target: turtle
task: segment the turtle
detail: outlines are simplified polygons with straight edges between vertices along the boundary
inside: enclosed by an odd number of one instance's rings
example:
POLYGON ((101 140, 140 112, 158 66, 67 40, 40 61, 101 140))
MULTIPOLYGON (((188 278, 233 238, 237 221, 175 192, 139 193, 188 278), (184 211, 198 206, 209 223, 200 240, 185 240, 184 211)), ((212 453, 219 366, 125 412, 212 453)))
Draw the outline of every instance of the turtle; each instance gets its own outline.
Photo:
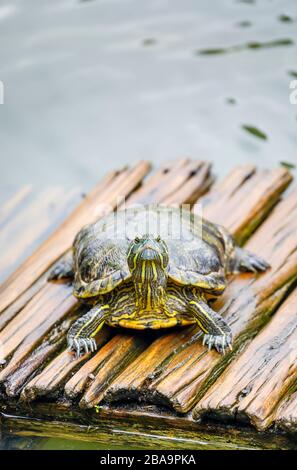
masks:
POLYGON ((67 339, 69 349, 79 356, 97 350, 95 337, 105 323, 111 326, 142 330, 167 328, 197 324, 204 334, 203 342, 210 350, 213 346, 221 355, 232 348, 232 333, 230 327, 224 318, 210 306, 211 302, 225 291, 229 275, 244 271, 261 272, 269 269, 269 264, 258 256, 237 245, 232 237, 224 227, 213 223, 187 209, 160 205, 145 205, 122 210, 106 215, 97 221, 82 228, 75 238, 71 253, 61 259, 53 268, 49 277, 50 281, 66 278, 71 279, 74 296, 89 305, 87 313, 81 316, 69 329, 67 339))

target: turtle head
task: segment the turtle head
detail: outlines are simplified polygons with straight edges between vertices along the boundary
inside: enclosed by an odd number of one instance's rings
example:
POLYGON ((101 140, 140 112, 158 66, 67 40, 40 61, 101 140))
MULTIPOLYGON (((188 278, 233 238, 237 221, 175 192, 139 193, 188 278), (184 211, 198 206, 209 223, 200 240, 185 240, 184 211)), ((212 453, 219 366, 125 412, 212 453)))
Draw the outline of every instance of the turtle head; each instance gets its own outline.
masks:
POLYGON ((166 272, 169 260, 168 249, 166 243, 158 236, 148 235, 137 237, 131 242, 128 250, 127 259, 128 265, 132 276, 139 276, 143 278, 144 275, 148 277, 153 276, 158 276, 159 271, 166 272))

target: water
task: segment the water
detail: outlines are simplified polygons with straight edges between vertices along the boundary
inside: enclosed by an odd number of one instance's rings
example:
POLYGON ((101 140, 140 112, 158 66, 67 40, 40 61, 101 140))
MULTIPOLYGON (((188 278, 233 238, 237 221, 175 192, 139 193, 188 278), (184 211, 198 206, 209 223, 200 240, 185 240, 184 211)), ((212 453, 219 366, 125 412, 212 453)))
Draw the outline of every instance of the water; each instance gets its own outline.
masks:
MULTIPOLYGON (((79 186, 87 190, 108 170, 142 159, 149 159, 155 163, 182 156, 212 160, 217 174, 223 175, 236 164, 249 163, 269 167, 285 162, 296 165, 297 121, 297 104, 290 104, 290 82, 297 79, 297 4, 295 0, 154 0, 148 2, 144 0, 0 0, 0 77, 4 90, 4 104, 0 105, 0 136, 1 148, 0 201, 22 185, 33 184, 36 190, 61 184, 66 187, 79 186)), ((80 444, 52 439, 38 440, 38 447, 78 448, 80 444)), ((36 439, 22 441, 24 446, 36 446, 36 439)))
POLYGON ((0 77, 4 86, 4 104, 0 106, 1 180, 2 194, 27 183, 33 183, 36 188, 61 184, 68 187, 79 186, 88 189, 108 170, 142 158, 157 162, 186 155, 214 161, 216 174, 224 175, 235 164, 249 162, 263 166, 273 166, 284 160, 296 164, 297 120, 297 104, 290 104, 290 82, 297 76, 297 4, 295 0, 182 0, 141 0, 26 0, 1 0, 0 5, 0 77))

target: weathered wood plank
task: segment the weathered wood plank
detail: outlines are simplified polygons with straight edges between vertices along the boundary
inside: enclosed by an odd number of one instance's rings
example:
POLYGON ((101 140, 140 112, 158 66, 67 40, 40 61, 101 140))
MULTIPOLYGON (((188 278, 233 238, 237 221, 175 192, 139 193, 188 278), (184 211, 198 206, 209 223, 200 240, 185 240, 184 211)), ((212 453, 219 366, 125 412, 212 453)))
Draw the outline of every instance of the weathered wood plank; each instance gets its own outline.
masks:
POLYGON ((0 331, 20 312, 37 293, 43 288, 47 281, 48 271, 47 271, 28 289, 23 293, 7 308, 0 314, 0 331))
MULTIPOLYGON (((106 361, 110 360, 114 361, 116 355, 116 367, 118 365, 117 360, 122 361, 127 351, 126 346, 130 347, 131 342, 133 343, 132 335, 123 335, 115 335, 112 340, 107 343, 107 345, 81 367, 78 371, 65 385, 65 394, 67 398, 73 399, 79 397, 83 392, 92 382, 96 378, 94 374, 98 371, 100 367, 105 366, 106 361), (120 354, 120 359, 118 355, 118 354, 120 354)), ((146 344, 145 339, 143 339, 144 346, 146 344)), ((111 369, 108 366, 108 371, 111 369)))
POLYGON ((65 336, 69 328, 78 317, 79 313, 77 309, 75 309, 72 314, 68 315, 63 321, 56 326, 43 338, 42 342, 21 364, 6 380, 5 387, 6 394, 10 397, 15 397, 19 395, 23 385, 34 373, 39 368, 43 368, 48 362, 52 358, 58 353, 65 344, 65 336))
POLYGON ((198 198, 208 190, 213 180, 211 173, 211 163, 196 160, 182 159, 167 163, 160 168, 140 190, 131 197, 130 202, 139 204, 143 203, 147 204, 156 202, 156 197, 165 204, 171 204, 169 203, 179 204, 184 202, 191 203, 195 202, 198 198))
MULTIPOLYGON (((199 337, 182 343, 180 347, 176 348, 176 336, 168 335, 159 345, 153 345, 138 358, 136 365, 140 362, 144 372, 143 376, 133 362, 112 384, 106 393, 105 399, 109 401, 138 398, 147 401, 172 407, 179 412, 187 412, 196 402, 206 386, 210 385, 232 357, 231 352, 222 358, 216 351, 209 351, 203 346, 199 337), (165 345, 168 351, 166 359, 163 353, 165 345), (151 351, 155 354, 153 361, 151 351)), ((235 340, 234 353, 246 336, 252 335, 269 316, 297 275, 297 268, 294 262, 294 256, 291 252, 295 245, 294 237, 282 244, 282 230, 293 230, 295 222, 289 219, 292 211, 296 211, 296 192, 276 207, 273 215, 266 221, 255 235, 249 245, 250 249, 266 258, 272 265, 272 269, 262 277, 248 274, 238 277, 229 285, 224 296, 213 305, 216 310, 222 309, 232 329, 235 340)), ((216 212, 221 223, 225 219, 227 227, 237 231, 237 235, 241 239, 239 227, 243 227, 246 233, 254 228, 254 223, 250 218, 251 210, 258 221, 266 212, 265 203, 271 208, 271 199, 276 200, 275 192, 279 195, 291 178, 287 173, 280 170, 269 172, 260 171, 261 178, 253 168, 243 167, 233 172, 229 177, 206 196, 207 201, 204 211, 205 216, 215 221, 216 212), (251 199, 244 211, 238 206, 236 227, 233 223, 234 215, 229 216, 231 209, 235 212, 234 197, 237 202, 244 200, 244 196, 251 199), (254 177, 259 189, 251 193, 250 182, 254 177), (227 198, 223 194, 223 188, 227 188, 227 198), (278 172, 279 179, 275 178, 278 172)), ((185 334, 180 331, 175 335, 185 334)))
MULTIPOLYGON (((273 423, 277 406, 280 401, 297 380, 297 288, 282 305, 269 323, 240 356, 227 368, 194 409, 193 415, 196 419, 202 415, 214 413, 221 418, 235 418, 239 420, 249 421, 259 429, 265 429, 273 423)), ((297 243, 296 245, 296 262, 297 260, 297 243)))
POLYGON ((45 286, 13 320, 0 332, 1 358, 5 365, 0 374, 0 382, 6 379, 39 344, 43 336, 47 334, 56 323, 62 321, 72 309, 76 306, 77 302, 68 286, 61 284, 55 285, 45 286))
MULTIPOLYGON (((182 329, 177 335, 175 331, 169 334, 165 334, 161 336, 150 345, 131 365, 124 370, 117 380, 114 380, 108 391, 106 398, 112 401, 115 394, 116 396, 116 401, 121 401, 125 402, 127 398, 137 401, 140 399, 145 399, 144 395, 140 394, 140 390, 153 379, 155 372, 162 363, 176 351, 178 350, 192 338, 195 327, 182 329)), ((101 399, 105 397, 102 395, 101 399)))
MULTIPOLYGON (((52 389, 52 372, 55 371, 55 390, 62 386, 75 366, 72 355, 68 354, 62 353, 63 368, 60 368, 60 374, 57 370, 59 367, 47 368, 26 385, 26 399, 33 399, 39 394, 39 383, 41 384, 40 389, 42 395, 47 385, 50 392, 52 389), (33 391, 30 391, 31 386, 33 391)), ((102 371, 100 370, 94 382, 94 390, 105 389, 107 384, 119 373, 119 368, 128 363, 128 357, 130 361, 135 357, 136 350, 139 354, 141 348, 144 349, 147 345, 146 340, 141 341, 137 339, 133 340, 128 344, 125 334, 123 334, 123 342, 125 349, 126 361, 123 354, 114 355, 116 356, 109 361, 109 367, 104 367, 102 371), (99 384, 100 380, 104 382, 101 386, 99 384), (116 366, 117 359, 121 362, 116 366)), ((138 199, 137 195, 139 192, 141 203, 147 202, 145 198, 147 193, 149 202, 163 202, 162 198, 168 196, 168 191, 164 193, 163 176, 162 171, 154 175, 132 196, 128 199, 127 203, 130 204, 138 203, 138 199), (148 192, 145 191, 148 187, 148 192)), ((166 174, 167 182, 171 192, 173 187, 178 188, 180 184, 179 179, 176 186, 176 169, 180 170, 181 167, 186 167, 185 173, 188 177, 192 188, 192 176, 189 169, 193 169, 193 162, 183 162, 173 162, 172 168, 166 165, 166 174), (173 181, 167 178, 172 175, 173 181)), ((98 366, 106 360, 105 354, 109 347, 108 345, 97 353, 94 360, 98 362, 98 366)), ((88 399, 93 403, 98 401, 93 395, 93 388, 84 400, 83 398, 82 402, 83 406, 88 407, 88 399)), ((71 384, 76 388, 75 379, 69 384, 67 384, 68 395, 75 395, 75 391, 71 389, 71 384)), ((203 188, 205 184, 204 179, 198 181, 203 188)), ((209 179, 208 172, 204 172, 205 178, 209 179)), ((55 360, 59 365, 59 355, 55 360)), ((113 350, 113 342, 110 346, 110 350, 113 350)), ((198 167, 201 168, 201 163, 198 161, 198 167)), ((183 186, 186 187, 186 183, 183 179, 183 186)), ((192 192, 188 193, 186 190, 185 194, 192 194, 192 192)), ((120 338, 118 343, 121 344, 120 338)), ((185 198, 184 202, 188 202, 185 198)))
POLYGON ((250 165, 243 165, 232 170, 223 181, 219 182, 208 195, 203 198, 203 210, 206 218, 224 226, 233 234, 239 244, 243 243, 263 220, 278 200, 280 196, 293 177, 285 170, 280 168, 276 168, 272 170, 264 169, 258 169, 254 166, 250 165), (226 207, 228 210, 221 210, 226 207))
MULTIPOLYGON (((31 188, 26 187, 15 195, 17 196, 24 194, 27 197, 21 199, 18 197, 12 198, 18 202, 11 214, 3 231, 5 239, 2 238, 1 243, 3 250, 3 254, 1 259, 0 278, 7 277, 8 272, 12 270, 14 266, 19 265, 22 260, 33 251, 33 247, 41 243, 59 223, 61 223, 79 201, 80 197, 78 190, 73 190, 65 192, 57 191, 43 194, 39 194, 37 199, 32 201, 31 188)), ((7 308, 0 315, 0 332, 7 324, 28 302, 46 283, 47 273, 45 273, 28 289, 22 294, 7 308)))
MULTIPOLYGON (((96 363, 96 374, 93 380, 88 384, 85 380, 85 371, 80 370, 75 378, 76 383, 71 384, 69 382, 66 385, 73 395, 73 391, 77 393, 79 385, 80 391, 87 387, 87 390, 80 402, 81 408, 92 408, 100 402, 109 384, 110 380, 112 380, 146 348, 149 342, 148 338, 140 334, 131 334, 125 334, 117 335, 99 352, 97 358, 92 358, 92 364, 96 363), (77 380, 80 380, 78 385, 77 380)), ((87 364, 88 368, 91 364, 87 364)))
POLYGON ((5 228, 1 230, 0 237, 0 245, 2 249, 0 273, 0 283, 19 266, 21 262, 33 252, 37 247, 66 217, 78 202, 80 198, 78 190, 66 191, 59 187, 55 187, 42 191, 37 198, 31 198, 17 214, 6 223, 5 228))
MULTIPOLYGON (((281 403, 276 412, 275 419, 275 423, 277 427, 285 431, 296 435, 297 429, 297 390, 293 393, 288 395, 281 403)), ((295 343, 295 350, 297 345, 295 343)), ((297 387, 297 382, 296 385, 297 387)))
POLYGON ((82 226, 96 219, 103 213, 116 207, 119 197, 123 197, 129 195, 140 183, 149 170, 150 166, 148 162, 141 162, 132 169, 125 169, 119 172, 112 172, 86 197, 76 209, 52 235, 38 248, 0 288, 0 313, 21 295, 61 256, 69 249, 76 234, 82 226))
MULTIPOLYGON (((36 399, 37 396, 52 396, 53 394, 65 379, 73 370, 77 369, 79 365, 83 363, 90 357, 90 353, 77 358, 69 350, 65 350, 50 362, 45 368, 42 373, 36 376, 30 381, 28 385, 23 388, 21 395, 21 399, 27 401, 36 399)), ((110 329, 106 328, 103 328, 100 335, 96 338, 97 346, 99 348, 106 343, 110 336, 110 329)))

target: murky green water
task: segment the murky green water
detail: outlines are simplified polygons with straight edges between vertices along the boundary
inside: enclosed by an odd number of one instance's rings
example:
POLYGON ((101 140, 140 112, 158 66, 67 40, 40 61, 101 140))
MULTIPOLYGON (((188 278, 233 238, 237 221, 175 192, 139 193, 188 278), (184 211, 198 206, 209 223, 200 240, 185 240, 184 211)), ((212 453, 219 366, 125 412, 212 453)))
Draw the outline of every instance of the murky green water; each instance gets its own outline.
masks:
MULTIPOLYGON (((69 187, 76 185, 89 189, 109 169, 142 159, 149 159, 156 163, 184 155, 214 161, 216 174, 224 175, 233 165, 248 162, 268 167, 285 161, 289 166, 297 163, 297 104, 290 103, 290 83, 297 78, 297 2, 292 0, 154 0, 149 2, 144 0, 1 0, 0 5, 0 78, 4 87, 4 104, 0 105, 1 172, 0 176, 1 200, 21 185, 33 183, 37 189, 60 184, 69 187)), ((78 448, 80 443, 49 439, 20 441, 16 438, 17 445, 38 446, 42 448, 78 448)))
MULTIPOLYGON (((125 445, 125 447, 121 446, 120 440, 118 446, 113 445, 108 447, 108 443, 104 444, 95 442, 88 442, 76 440, 71 440, 55 438, 37 437, 30 437, 10 436, 0 441, 0 450, 124 450, 129 448, 125 445)), ((134 446, 132 450, 135 450, 134 446)))
POLYGON ((100 450, 106 448, 103 446, 101 446, 96 443, 90 443, 61 439, 47 438, 43 438, 35 437, 25 438, 17 436, 11 436, 10 438, 6 438, 2 440, 2 444, 0 441, 0 450, 67 450, 100 450))

